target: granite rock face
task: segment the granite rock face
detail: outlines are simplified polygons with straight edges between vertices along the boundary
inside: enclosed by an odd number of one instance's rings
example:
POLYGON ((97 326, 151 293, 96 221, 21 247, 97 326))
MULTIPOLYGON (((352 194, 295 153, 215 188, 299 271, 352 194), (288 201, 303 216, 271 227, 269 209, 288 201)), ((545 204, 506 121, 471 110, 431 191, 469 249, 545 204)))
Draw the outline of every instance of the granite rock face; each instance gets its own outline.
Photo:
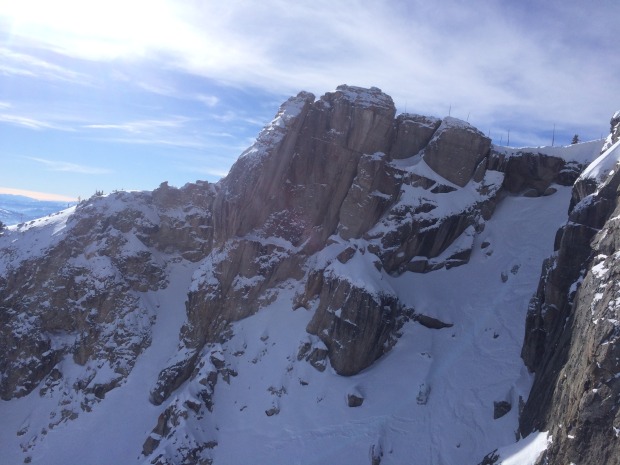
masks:
POLYGON ((562 158, 548 154, 520 149, 516 149, 514 156, 509 156, 498 149, 492 149, 488 168, 502 171, 506 174, 504 185, 505 190, 514 194, 526 193, 530 196, 548 195, 549 190, 553 184, 568 186, 573 185, 585 167, 576 161, 567 161, 562 158))
MULTIPOLYGON (((341 86, 317 100, 313 95, 303 92, 284 103, 273 122, 261 132, 255 145, 243 153, 219 187, 213 208, 213 248, 201 266, 189 293, 187 307, 188 320, 181 332, 182 350, 187 356, 184 362, 162 371, 158 385, 178 386, 190 375, 195 355, 207 343, 217 341, 227 324, 253 314, 273 296, 274 289, 289 278, 303 279, 305 260, 334 241, 361 240, 369 246, 364 265, 395 274, 410 270, 426 271, 466 263, 476 227, 492 214, 502 183, 503 173, 485 171, 490 142, 468 124, 451 118, 442 126, 438 119, 407 115, 396 118, 393 100, 378 89, 341 86), (467 200, 456 202, 455 210, 432 213, 441 201, 461 196, 460 188, 425 164, 420 151, 429 155, 440 171, 447 163, 451 167, 446 176, 458 176, 458 181, 467 187, 467 200), (458 239, 455 250, 438 259, 458 239)), ((398 302, 385 303, 374 298, 363 289, 348 289, 342 303, 350 297, 351 321, 374 314, 376 318, 361 318, 354 336, 343 337, 341 325, 318 315, 307 331, 318 335, 328 348, 330 361, 341 374, 353 374, 366 367, 385 351, 384 343, 393 336, 402 315, 398 302), (353 304, 364 300, 365 314, 353 304), (336 340, 346 341, 346 347, 337 348, 336 340), (384 315, 385 306, 392 309, 384 315)), ((320 314, 335 305, 328 294, 318 292, 320 314)), ((319 267, 308 276, 320 275, 325 270, 319 267)), ((330 281, 325 288, 338 284, 330 281)))
POLYGON ((410 114, 405 113, 398 116, 395 122, 395 136, 394 141, 390 150, 390 156, 394 159, 399 159, 408 158, 416 154, 421 150, 428 145, 441 123, 440 119, 426 116, 410 114))
POLYGON ((475 128, 467 123, 452 117, 445 117, 425 149, 423 159, 433 170, 450 182, 463 188, 470 180, 479 164, 489 155, 491 143, 490 139, 475 128))
POLYGON ((315 313, 307 328, 308 332, 319 336, 326 345, 332 367, 340 374, 346 376, 355 374, 367 367, 389 350, 396 343, 400 327, 413 316, 413 312, 403 307, 394 296, 375 294, 355 285, 349 281, 335 276, 326 270, 312 272, 308 279, 302 305, 314 299, 318 303, 315 313))
POLYGON ((575 183, 569 221, 558 231, 555 255, 545 262, 538 290, 530 305, 522 354, 525 363, 536 375, 532 391, 521 416, 521 432, 524 436, 534 430, 549 431, 553 438, 552 443, 538 463, 552 464, 575 463, 584 464, 619 463, 620 447, 618 442, 620 414, 620 320, 617 253, 620 242, 620 230, 617 219, 620 212, 617 199, 620 176, 612 169, 617 157, 612 143, 618 138, 618 122, 612 119, 612 132, 604 149, 605 156, 612 161, 604 172, 586 171, 575 183))

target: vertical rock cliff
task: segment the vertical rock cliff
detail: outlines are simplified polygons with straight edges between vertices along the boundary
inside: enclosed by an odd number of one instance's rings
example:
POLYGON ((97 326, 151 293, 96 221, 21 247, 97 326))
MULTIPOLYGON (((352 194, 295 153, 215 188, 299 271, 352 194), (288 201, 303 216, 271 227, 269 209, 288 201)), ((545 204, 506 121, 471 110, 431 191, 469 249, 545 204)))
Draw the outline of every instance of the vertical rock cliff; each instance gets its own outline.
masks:
POLYGON ((620 317, 618 276, 619 214, 618 189, 620 182, 617 166, 620 156, 618 141, 620 134, 620 119, 617 113, 611 121, 612 129, 601 154, 579 178, 574 186, 568 222, 557 232, 554 255, 545 262, 538 290, 530 305, 522 356, 528 368, 536 374, 534 385, 521 417, 521 434, 526 435, 535 430, 548 431, 553 438, 551 445, 539 462, 547 464, 618 464, 620 459, 620 317))

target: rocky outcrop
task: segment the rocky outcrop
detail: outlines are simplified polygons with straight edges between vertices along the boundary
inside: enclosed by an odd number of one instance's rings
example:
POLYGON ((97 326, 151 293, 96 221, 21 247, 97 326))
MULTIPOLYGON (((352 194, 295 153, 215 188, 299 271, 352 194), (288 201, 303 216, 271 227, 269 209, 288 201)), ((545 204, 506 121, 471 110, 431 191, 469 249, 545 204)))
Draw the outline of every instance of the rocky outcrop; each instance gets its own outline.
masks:
POLYGON ((356 174, 349 190, 342 204, 339 215, 338 233, 343 239, 358 238, 365 234, 379 219, 394 202, 400 192, 400 183, 401 173, 390 164, 383 153, 379 152, 372 155, 363 155, 359 161, 356 174))
POLYGON ((374 294, 367 289, 358 287, 346 279, 339 279, 322 270, 309 275, 303 303, 316 299, 318 303, 315 313, 307 328, 308 332, 319 336, 328 349, 331 366, 341 375, 353 375, 370 365, 396 343, 400 327, 413 316, 413 312, 403 307, 395 296, 380 294, 374 294))
MULTIPOLYGON (((544 265, 539 287, 528 312, 522 356, 529 369, 536 373, 535 382, 520 419, 521 434, 525 435, 535 430, 549 431, 554 440, 538 463, 548 464, 578 463, 583 464, 618 463, 620 422, 619 404, 620 394, 620 310, 618 306, 618 269, 617 256, 620 232, 616 219, 620 213, 617 198, 620 175, 612 169, 617 160, 612 144, 607 144, 608 149, 604 155, 611 160, 605 173, 590 170, 578 179, 573 190, 573 199, 568 223, 559 230, 556 240, 556 253, 544 265)), ((618 127, 612 119, 613 132, 608 141, 618 137, 618 127)))
POLYGON ((266 235, 286 238, 294 247, 303 244, 307 251, 316 251, 338 226, 340 207, 358 170, 361 155, 387 151, 390 145, 395 108, 391 98, 375 88, 369 90, 341 85, 336 92, 327 94, 315 102, 313 94, 301 93, 285 102, 276 118, 260 135, 256 144, 241 155, 222 184, 222 193, 216 202, 216 236, 219 242, 235 236, 243 236, 260 227, 266 235))
MULTIPOLYGON (((0 280, 1 328, 0 348, 4 355, 0 363, 0 395, 4 399, 26 395, 50 374, 58 362, 69 356, 77 364, 93 368, 87 379, 74 381, 81 391, 92 400, 118 385, 130 373, 137 356, 150 344, 150 328, 154 320, 153 312, 141 298, 147 292, 167 286, 166 263, 162 254, 174 253, 193 260, 202 249, 209 248, 212 235, 209 210, 213 192, 207 183, 188 186, 181 190, 163 185, 152 193, 117 193, 105 198, 96 196, 78 205, 64 230, 71 232, 57 234, 42 257, 30 258, 20 256, 9 246, 5 251, 6 255, 4 278, 0 280), (95 376, 98 372, 111 374, 95 376)), ((29 225, 24 225, 13 234, 27 236, 29 225)))
POLYGON ((394 141, 390 150, 390 156, 394 159, 401 159, 408 158, 417 154, 428 145, 441 123, 441 119, 425 116, 405 113, 398 116, 395 122, 395 136, 394 141))
POLYGON ((560 157, 527 150, 518 149, 510 153, 495 147, 491 152, 489 167, 506 173, 503 188, 509 192, 516 194, 525 193, 529 196, 549 195, 551 186, 555 184, 566 186, 572 186, 586 166, 574 161, 568 161, 560 157))
POLYGON ((210 451, 217 446, 217 429, 210 424, 207 417, 213 409, 213 403, 212 398, 216 384, 220 377, 226 377, 228 371, 218 346, 206 350, 191 374, 191 389, 192 395, 174 398, 158 418, 157 423, 142 445, 142 455, 146 463, 164 465, 171 463, 180 464, 207 464, 211 463, 210 451), (202 423, 200 437, 188 433, 185 423, 193 421, 202 423), (174 448, 165 447, 166 443, 179 441, 181 434, 183 438, 183 443, 174 448))
POLYGON ((433 137, 424 150, 424 161, 437 173, 447 180, 458 186, 463 187, 469 182, 478 166, 489 154, 491 143, 490 139, 475 128, 467 123, 452 117, 446 117, 442 122, 433 137))

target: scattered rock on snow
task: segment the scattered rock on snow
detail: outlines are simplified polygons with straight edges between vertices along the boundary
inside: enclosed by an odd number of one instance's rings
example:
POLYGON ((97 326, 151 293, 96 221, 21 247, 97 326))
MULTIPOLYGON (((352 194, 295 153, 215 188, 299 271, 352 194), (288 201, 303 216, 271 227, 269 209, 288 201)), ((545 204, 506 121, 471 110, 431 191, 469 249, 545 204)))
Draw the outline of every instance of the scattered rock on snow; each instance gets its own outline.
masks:
POLYGON ((507 414, 511 410, 512 406, 510 402, 506 401, 495 401, 494 404, 494 411, 493 418, 496 419, 500 418, 507 414))

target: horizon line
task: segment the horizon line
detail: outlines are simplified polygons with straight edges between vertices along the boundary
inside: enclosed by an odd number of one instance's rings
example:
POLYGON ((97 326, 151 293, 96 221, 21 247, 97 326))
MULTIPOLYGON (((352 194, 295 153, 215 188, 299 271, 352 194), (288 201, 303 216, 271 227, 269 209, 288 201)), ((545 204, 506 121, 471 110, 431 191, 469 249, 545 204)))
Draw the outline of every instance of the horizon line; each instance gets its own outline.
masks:
POLYGON ((56 194, 22 189, 4 187, 0 187, 0 194, 16 195, 28 197, 36 200, 49 201, 57 201, 61 202, 65 201, 70 202, 77 202, 77 198, 72 197, 60 194, 56 194))

